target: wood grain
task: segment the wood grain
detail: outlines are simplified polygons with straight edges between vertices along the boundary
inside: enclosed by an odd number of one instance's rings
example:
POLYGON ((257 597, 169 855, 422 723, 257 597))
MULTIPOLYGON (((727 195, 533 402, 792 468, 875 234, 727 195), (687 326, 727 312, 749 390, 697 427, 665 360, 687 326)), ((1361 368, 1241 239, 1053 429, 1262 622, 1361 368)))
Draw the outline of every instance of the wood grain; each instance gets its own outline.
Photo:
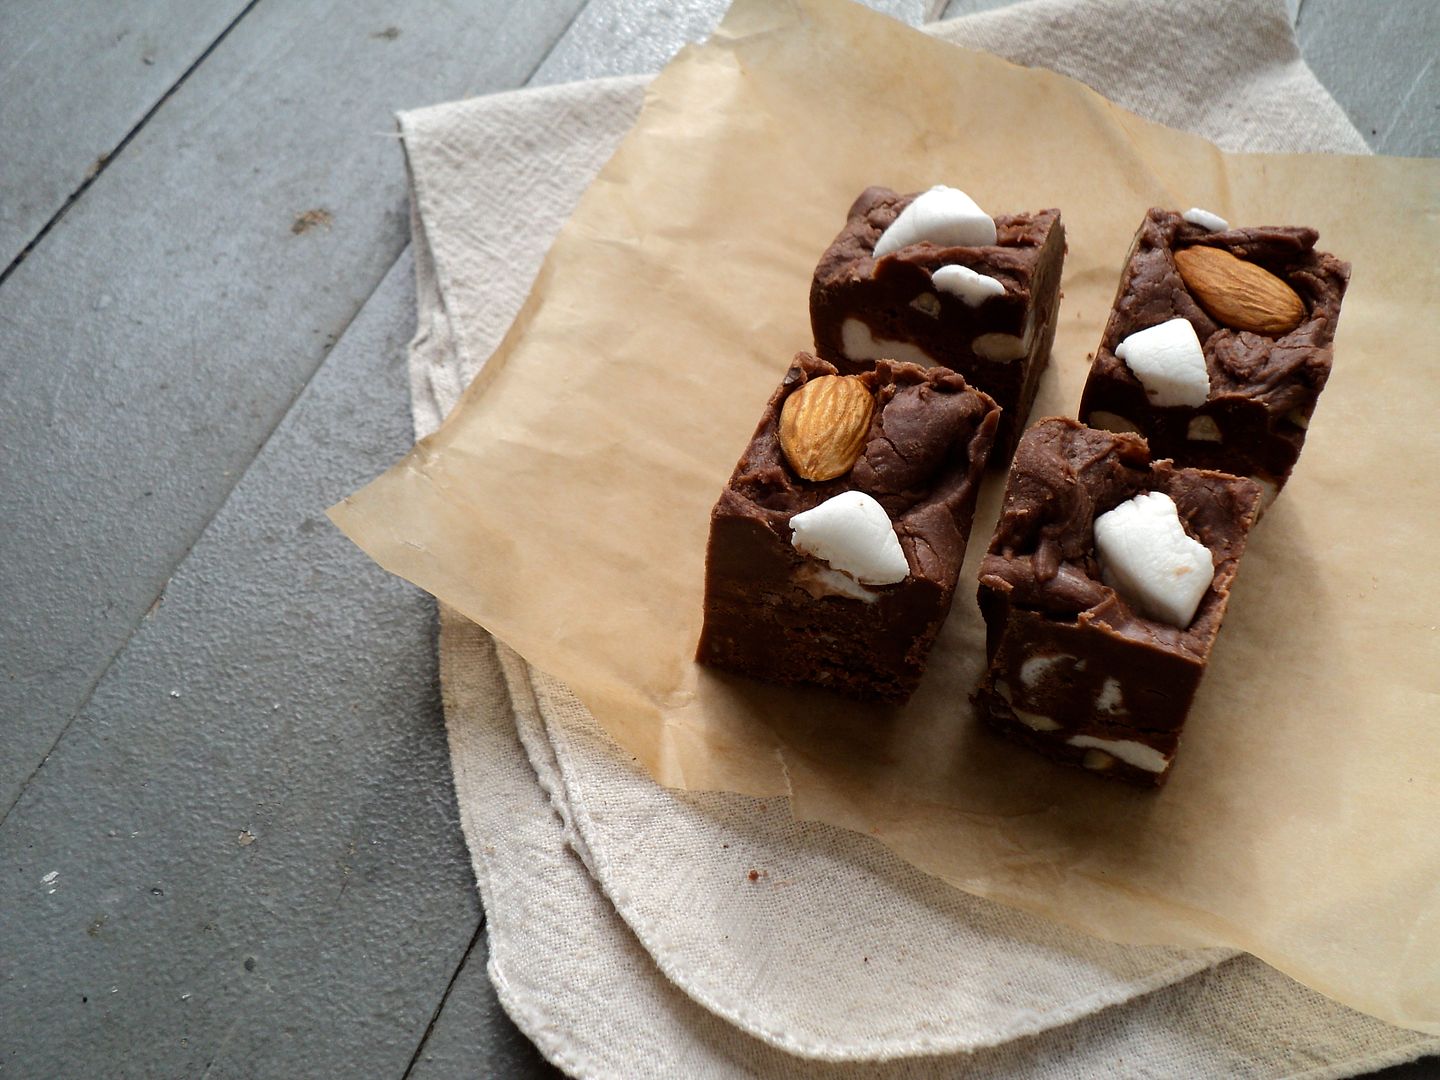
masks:
POLYGON ((0 430, 0 488, 6 500, 0 555, 8 581, 0 616, 0 715, 16 717, 0 767, 1 817, 146 612, 161 599, 167 579, 407 241, 405 178, 392 115, 396 109, 523 83, 569 23, 581 0, 549 0, 516 8, 502 0, 416 0, 400 13, 382 0, 294 2, 258 5, 165 104, 0 288, 0 397, 9 416, 0 430))

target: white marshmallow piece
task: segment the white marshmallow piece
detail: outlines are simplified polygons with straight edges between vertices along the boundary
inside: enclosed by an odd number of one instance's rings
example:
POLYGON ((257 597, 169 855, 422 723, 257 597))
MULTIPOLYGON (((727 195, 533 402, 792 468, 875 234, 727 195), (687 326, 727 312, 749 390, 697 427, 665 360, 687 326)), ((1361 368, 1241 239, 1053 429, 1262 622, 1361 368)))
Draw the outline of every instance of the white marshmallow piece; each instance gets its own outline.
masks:
POLYGON ((807 564, 796 577, 797 583, 814 597, 837 596, 872 604, 879 600, 879 593, 860 584, 851 577, 829 567, 812 562, 807 564))
POLYGON ((1048 716, 1018 708, 1012 706, 1012 710, 1019 721, 1034 730, 1043 732, 1060 730, 1061 725, 1048 716))
POLYGON ((1019 673, 1020 684, 1027 690, 1033 690, 1051 667, 1063 661, 1074 661, 1075 657, 1062 654, 1044 654, 1036 656, 1031 656, 1022 662, 1019 673))
POLYGON ((891 584, 903 580, 909 573, 908 563, 887 513, 874 498, 860 491, 848 491, 835 496, 791 518, 792 544, 798 551, 824 560, 833 569, 848 575, 863 584, 891 584))
POLYGON ((923 367, 933 367, 937 362, 920 347, 908 342, 874 337, 868 325, 853 317, 847 317, 842 323, 842 350, 847 358, 853 361, 888 359, 897 361, 914 363, 923 367))
POLYGON ((934 271, 931 279, 937 289, 958 297, 969 307, 977 307, 989 297, 1003 295, 1005 291, 1003 283, 993 277, 981 274, 967 267, 957 264, 947 264, 934 271))
POLYGON ((876 243, 873 254, 878 259, 915 243, 929 241, 942 246, 987 246, 996 244, 997 231, 993 220, 963 191, 942 185, 938 185, 916 197, 884 232, 876 243))
POLYGON ((1000 362, 1010 362, 1025 356, 1029 350, 1026 339, 1007 333, 993 332, 979 335, 971 341, 971 347, 977 356, 983 359, 1000 362))
POLYGON ((1135 767, 1157 773, 1163 772, 1168 768, 1169 760, 1161 751, 1133 740, 1115 740, 1083 735, 1069 737, 1066 741, 1071 745, 1082 748, 1098 749, 1135 767))
POLYGON ((1181 215, 1185 221, 1203 228, 1211 232, 1226 231, 1229 227, 1229 223, 1223 218, 1213 213, 1198 207, 1192 207, 1181 215))
POLYGON ((1123 701, 1123 694, 1119 681, 1113 677, 1107 677, 1104 681, 1095 702, 1095 710, 1099 712, 1118 714, 1126 712, 1123 701))
POLYGON ((1141 382, 1149 399, 1157 406, 1179 406, 1198 407, 1208 399, 1210 385, 1202 347, 1191 323, 1186 319, 1178 317, 1132 334, 1116 346, 1115 355, 1125 363, 1141 382))
POLYGON ((1183 629, 1189 625, 1215 574, 1211 551, 1185 532, 1173 500, 1162 492, 1144 492, 1095 518, 1094 535, 1104 578, 1124 599, 1146 616, 1183 629))

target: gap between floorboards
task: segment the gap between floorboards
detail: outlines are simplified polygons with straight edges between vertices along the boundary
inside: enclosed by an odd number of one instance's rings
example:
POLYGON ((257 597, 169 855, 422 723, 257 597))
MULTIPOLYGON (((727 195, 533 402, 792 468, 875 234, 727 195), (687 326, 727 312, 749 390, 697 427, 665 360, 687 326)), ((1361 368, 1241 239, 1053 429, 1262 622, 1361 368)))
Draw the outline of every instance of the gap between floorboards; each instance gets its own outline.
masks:
POLYGON ((118 156, 159 110, 179 89, 235 28, 262 0, 251 0, 246 5, 201 53, 157 99, 152 105, 118 142, 108 151, 99 156, 97 168, 90 172, 0 273, 0 287, 16 269, 94 183, 110 166, 118 156))

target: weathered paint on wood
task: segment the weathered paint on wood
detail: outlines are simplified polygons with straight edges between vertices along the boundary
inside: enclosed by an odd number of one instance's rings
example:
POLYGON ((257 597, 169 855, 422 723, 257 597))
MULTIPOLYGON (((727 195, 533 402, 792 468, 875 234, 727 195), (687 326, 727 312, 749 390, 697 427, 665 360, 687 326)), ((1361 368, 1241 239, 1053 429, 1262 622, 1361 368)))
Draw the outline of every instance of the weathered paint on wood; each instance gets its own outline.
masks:
POLYGON ((1386 0, 1380 3, 1357 3, 1353 0, 1300 0, 1295 30, 1303 55, 1318 78, 1336 98, 1373 150, 1380 153, 1404 156, 1440 156, 1440 4, 1432 0, 1386 0))
POLYGON ((409 259, 400 261, 285 418, 171 580, 166 601, 130 640, 53 756, 0 828, 0 1007, 4 1076, 401 1076, 482 917, 456 815, 439 703, 431 600, 373 565, 324 519, 324 508, 381 470, 410 444, 403 348, 414 324, 409 259))
POLYGON ((12 0, 0 5, 0 201, 0 272, 4 271, 85 181, 99 171, 121 142, 244 9, 248 0, 196 3, 191 0, 153 0, 140 4, 59 4, 45 0, 12 0))
POLYGON ((259 3, 164 105, 0 288, 0 497, 4 500, 0 563, 7 580, 0 610, 0 715, 12 719, 0 765, 0 817, 55 742, 274 427, 407 242, 405 179, 392 112, 460 94, 512 87, 524 82, 564 29, 582 0, 513 5, 503 0, 416 0, 400 9, 384 1, 259 3), (503 28, 509 45, 490 49, 503 28))

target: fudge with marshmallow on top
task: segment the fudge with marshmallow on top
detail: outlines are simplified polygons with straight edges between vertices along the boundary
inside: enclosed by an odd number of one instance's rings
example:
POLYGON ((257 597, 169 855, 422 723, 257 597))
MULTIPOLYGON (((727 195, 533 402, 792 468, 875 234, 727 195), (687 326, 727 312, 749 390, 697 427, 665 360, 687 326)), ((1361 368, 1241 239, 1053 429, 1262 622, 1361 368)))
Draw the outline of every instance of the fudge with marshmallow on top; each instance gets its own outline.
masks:
POLYGON ((904 196, 884 187, 869 187, 850 206, 846 224, 816 266, 810 295, 811 317, 817 353, 846 373, 863 372, 881 358, 952 368, 1002 408, 994 460, 1002 465, 1012 453, 1048 361, 1056 327, 1065 239, 1058 209, 989 217, 962 192, 944 186, 904 196))
POLYGON ((713 510, 705 573, 704 624, 697 651, 698 662, 756 679, 783 684, 808 684, 863 699, 900 703, 907 699, 923 675, 929 651, 950 607, 971 526, 980 481, 1000 414, 993 401, 950 370, 882 360, 861 375, 841 375, 833 365, 801 352, 770 399, 754 434, 713 510))
POLYGON ((1220 628, 1246 541, 1259 509, 1261 489, 1249 479, 1153 460, 1142 437, 1095 430, 1066 418, 1047 418, 1032 425, 1017 449, 994 538, 981 567, 979 597, 987 628, 987 669, 974 699, 981 717, 1000 732, 1053 760, 1141 786, 1159 786, 1167 779, 1185 720, 1220 628))
POLYGON ((1319 235, 1313 229, 1285 227, 1231 228, 1225 220, 1200 209, 1178 212, 1152 207, 1136 235, 1111 314, 1084 389, 1078 417, 1090 426, 1142 434, 1156 457, 1169 457, 1181 465, 1218 470, 1255 479, 1270 500, 1284 486, 1300 454, 1315 406, 1331 371, 1334 334, 1349 276, 1349 265, 1314 248, 1319 235))

